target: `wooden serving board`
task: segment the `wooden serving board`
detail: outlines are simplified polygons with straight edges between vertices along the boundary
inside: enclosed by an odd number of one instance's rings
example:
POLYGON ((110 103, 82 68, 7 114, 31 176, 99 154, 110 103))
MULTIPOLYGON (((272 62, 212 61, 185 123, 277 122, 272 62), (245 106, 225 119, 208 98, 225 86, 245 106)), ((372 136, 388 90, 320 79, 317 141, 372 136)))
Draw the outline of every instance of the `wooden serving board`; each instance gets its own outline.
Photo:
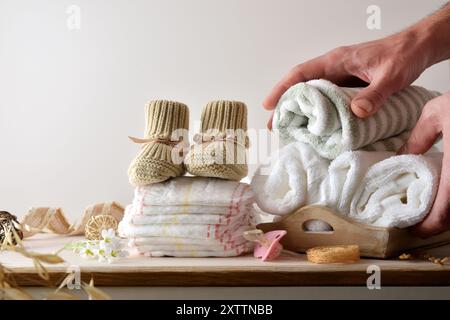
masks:
POLYGON ((297 252, 304 252, 308 249, 313 247, 320 246, 354 244, 359 245, 362 256, 366 257, 381 258, 389 258, 414 249, 436 247, 450 243, 450 231, 425 239, 414 236, 406 229, 373 227, 352 221, 345 217, 334 212, 330 209, 326 207, 313 205, 304 207, 276 222, 259 224, 257 228, 265 232, 282 229, 287 231, 287 235, 283 238, 281 242, 286 249, 297 252), (329 224, 333 229, 333 231, 318 232, 305 230, 304 223, 310 220, 321 220, 329 224))

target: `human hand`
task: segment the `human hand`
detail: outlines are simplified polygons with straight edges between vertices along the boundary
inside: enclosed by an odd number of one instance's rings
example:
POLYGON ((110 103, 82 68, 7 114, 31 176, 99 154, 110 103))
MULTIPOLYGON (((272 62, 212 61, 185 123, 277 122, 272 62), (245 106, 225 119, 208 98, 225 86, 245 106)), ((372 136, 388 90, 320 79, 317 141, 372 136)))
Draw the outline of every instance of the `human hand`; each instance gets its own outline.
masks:
POLYGON ((426 104, 419 119, 408 140, 398 153, 403 154, 409 153, 414 154, 422 154, 429 150, 442 133, 444 154, 438 192, 433 206, 430 212, 424 220, 412 228, 413 233, 421 237, 426 237, 434 235, 450 229, 450 111, 450 91, 430 101, 426 104))
MULTIPOLYGON (((401 32, 382 39, 355 45, 340 47, 316 58, 296 66, 275 86, 263 102, 264 108, 271 110, 275 109, 278 100, 287 89, 297 83, 320 78, 326 79, 340 86, 367 86, 351 101, 351 109, 356 116, 364 118, 373 115, 391 94, 404 88, 412 83, 425 69, 434 64, 450 57, 450 37, 446 36, 450 33, 450 3, 439 11, 401 32)), ((271 129, 273 113, 267 126, 271 129)))
MULTIPOLYGON (((383 39, 355 45, 337 48, 321 56, 294 67, 272 90, 263 103, 264 108, 270 110, 274 109, 279 99, 288 88, 297 83, 320 78, 326 79, 340 86, 362 86, 369 84, 352 100, 351 109, 357 117, 367 117, 375 113, 391 94, 408 86, 427 68, 427 60, 418 49, 422 40, 415 33, 407 32, 388 37, 383 39)), ((267 125, 271 130, 272 117, 267 125)))

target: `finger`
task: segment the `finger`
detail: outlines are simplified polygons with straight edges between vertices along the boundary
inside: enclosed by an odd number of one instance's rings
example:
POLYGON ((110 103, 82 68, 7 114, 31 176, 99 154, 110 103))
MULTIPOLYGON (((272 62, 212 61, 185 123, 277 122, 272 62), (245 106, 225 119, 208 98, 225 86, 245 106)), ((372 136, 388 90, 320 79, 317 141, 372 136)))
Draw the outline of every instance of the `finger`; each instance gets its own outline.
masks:
POLYGON ((304 82, 309 80, 321 78, 324 76, 324 64, 323 59, 320 57, 297 66, 290 70, 290 72, 273 88, 269 94, 265 99, 263 103, 263 108, 270 110, 274 109, 280 98, 290 87, 300 82, 304 82))
POLYGON ((424 108, 422 113, 411 134, 406 143, 399 149, 398 154, 422 154, 428 151, 434 144, 441 134, 441 125, 436 121, 439 121, 439 117, 433 109, 433 104, 431 100, 424 108))
POLYGON ((374 80, 365 88, 360 91, 353 99, 351 103, 351 108, 353 112, 357 117, 364 118, 368 117, 376 113, 389 96, 394 92, 395 87, 388 79, 384 78, 374 80))
POLYGON ((350 87, 357 88, 366 87, 370 84, 356 76, 350 75, 345 75, 341 77, 343 78, 341 79, 336 79, 338 80, 334 83, 337 85, 343 87, 350 87))
POLYGON ((271 130, 272 130, 272 125, 274 114, 274 112, 272 112, 268 122, 267 125, 268 129, 271 130))
MULTIPOLYGON (((449 197, 450 193, 450 153, 444 152, 443 160, 438 192, 432 208, 430 212, 422 222, 412 228, 413 233, 421 237, 428 237, 447 230, 450 229, 450 201, 449 197)), ((449 137, 444 135, 444 150, 450 150, 450 141, 449 137)))
POLYGON ((435 235, 444 231, 450 229, 450 221, 449 202, 448 198, 450 190, 448 186, 448 182, 444 182, 446 178, 443 176, 441 176, 441 183, 432 209, 425 219, 420 223, 412 227, 411 231, 415 235, 424 238, 435 235))

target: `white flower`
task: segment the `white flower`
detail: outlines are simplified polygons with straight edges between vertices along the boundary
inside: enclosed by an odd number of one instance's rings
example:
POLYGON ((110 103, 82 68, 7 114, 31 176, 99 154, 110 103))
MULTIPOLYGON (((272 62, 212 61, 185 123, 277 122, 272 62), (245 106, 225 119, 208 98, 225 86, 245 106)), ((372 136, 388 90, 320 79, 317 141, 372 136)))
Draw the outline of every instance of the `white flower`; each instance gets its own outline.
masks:
POLYGON ((113 248, 109 247, 111 246, 105 245, 107 246, 101 246, 100 249, 100 255, 104 256, 108 257, 106 256, 111 256, 113 252, 113 248))
POLYGON ((98 256, 99 261, 102 262, 106 262, 111 263, 118 258, 118 254, 117 252, 112 250, 109 248, 105 249, 107 250, 100 250, 100 254, 98 256))
POLYGON ((109 243, 103 240, 101 240, 100 242, 99 240, 98 247, 100 250, 104 250, 111 247, 109 243))
POLYGON ((99 247, 103 249, 110 248, 108 249, 117 250, 120 248, 120 239, 116 238, 110 238, 112 239, 104 240, 100 240, 99 243, 99 247))
POLYGON ((88 241, 83 244, 85 245, 78 249, 79 253, 83 258, 87 259, 96 257, 96 250, 95 246, 93 246, 91 242, 88 241))
POLYGON ((120 239, 116 237, 117 238, 112 238, 111 241, 111 247, 115 250, 119 248, 120 248, 120 239))
POLYGON ((107 241, 112 239, 117 237, 116 236, 114 229, 111 228, 106 230, 107 229, 102 230, 102 233, 101 233, 103 240, 107 241))
POLYGON ((78 253, 85 258, 97 258, 101 262, 106 262, 111 263, 118 258, 127 256, 128 252, 121 250, 121 246, 120 239, 116 235, 114 229, 109 229, 107 230, 102 230, 102 240, 90 241, 82 241, 77 243, 74 247, 74 251, 78 253))

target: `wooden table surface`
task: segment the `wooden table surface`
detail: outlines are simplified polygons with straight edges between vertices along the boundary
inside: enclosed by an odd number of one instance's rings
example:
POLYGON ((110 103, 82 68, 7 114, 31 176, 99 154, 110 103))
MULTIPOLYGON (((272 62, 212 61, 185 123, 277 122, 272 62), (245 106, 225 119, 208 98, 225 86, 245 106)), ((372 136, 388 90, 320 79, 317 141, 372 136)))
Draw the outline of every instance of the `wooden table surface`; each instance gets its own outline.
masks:
MULTIPOLYGON (((82 281, 89 281, 92 276, 97 286, 327 286, 342 285, 365 286, 368 276, 367 269, 371 264, 380 267, 382 285, 422 286, 435 285, 450 286, 450 265, 441 266, 422 260, 414 261, 361 259, 359 263, 319 265, 309 263, 304 255, 296 256, 283 256, 274 262, 263 262, 250 256, 227 258, 161 258, 127 257, 110 264, 82 258, 67 249, 59 253, 66 263, 46 266, 50 274, 50 285, 56 285, 67 275, 68 268, 80 268, 82 281)), ((16 282, 22 286, 40 285, 39 278, 34 269, 31 261, 16 253, 2 252, 0 256, 0 263, 13 270, 16 282)), ((45 253, 54 253, 68 243, 82 239, 80 237, 65 237, 50 235, 38 235, 25 241, 26 247, 33 251, 45 253)), ((427 252, 440 257, 450 254, 450 245, 430 250, 427 252)))

